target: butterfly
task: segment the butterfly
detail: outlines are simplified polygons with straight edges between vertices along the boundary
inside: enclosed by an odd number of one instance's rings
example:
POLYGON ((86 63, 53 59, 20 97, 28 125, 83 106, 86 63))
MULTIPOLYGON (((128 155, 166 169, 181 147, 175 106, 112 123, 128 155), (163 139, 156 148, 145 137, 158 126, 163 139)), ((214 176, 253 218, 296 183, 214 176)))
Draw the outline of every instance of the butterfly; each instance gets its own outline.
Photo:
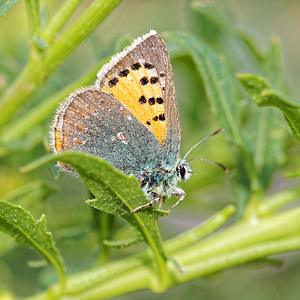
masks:
MULTIPOLYGON (((144 207, 154 205, 172 195, 179 196, 178 200, 171 208, 175 207, 186 195, 185 191, 177 186, 178 182, 189 179, 193 172, 187 160, 179 158, 181 131, 175 93, 172 69, 167 49, 163 39, 152 29, 150 32, 134 40, 133 44, 114 56, 97 74, 98 78, 94 86, 80 89, 71 94, 61 105, 56 114, 52 128, 52 147, 54 152, 58 153, 65 150, 75 150, 85 152, 102 158, 119 170, 128 175, 133 174, 139 182, 148 199, 147 203, 132 210, 133 213, 144 207)), ((64 170, 74 171, 69 165, 59 163, 64 170)), ((206 138, 195 145, 187 154, 196 146, 206 138)), ((212 134, 217 134, 220 130, 212 134)))

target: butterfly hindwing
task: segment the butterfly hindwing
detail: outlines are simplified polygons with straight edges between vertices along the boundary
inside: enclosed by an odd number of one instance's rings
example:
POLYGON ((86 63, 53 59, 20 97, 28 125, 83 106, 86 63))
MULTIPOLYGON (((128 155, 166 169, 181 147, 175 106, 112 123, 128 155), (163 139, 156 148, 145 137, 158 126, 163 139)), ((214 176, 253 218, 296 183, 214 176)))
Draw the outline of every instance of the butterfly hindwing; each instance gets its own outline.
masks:
MULTIPOLYGON (((159 164, 161 152, 159 143, 154 136, 147 133, 148 129, 132 115, 132 113, 112 96, 95 89, 83 89, 71 95, 60 109, 53 127, 53 145, 55 152, 59 152, 63 150, 75 150, 89 153, 104 159, 126 174, 133 174, 138 178, 140 175, 140 170, 144 169, 147 164, 159 164)), ((72 170, 68 165, 61 164, 65 169, 72 170)))

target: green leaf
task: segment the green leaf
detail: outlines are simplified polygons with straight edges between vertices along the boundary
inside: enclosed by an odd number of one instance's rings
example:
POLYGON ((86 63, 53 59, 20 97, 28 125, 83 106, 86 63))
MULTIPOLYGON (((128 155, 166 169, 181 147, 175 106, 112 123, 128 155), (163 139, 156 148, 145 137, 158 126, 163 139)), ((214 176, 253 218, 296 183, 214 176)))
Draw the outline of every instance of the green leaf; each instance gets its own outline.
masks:
MULTIPOLYGON (((227 34, 235 39, 239 44, 237 45, 242 46, 242 52, 248 51, 244 54, 248 60, 252 57, 247 56, 248 52, 255 58, 256 62, 262 63, 264 59, 264 56, 261 52, 256 41, 253 41, 253 37, 247 33, 243 31, 237 30, 232 24, 232 17, 231 12, 227 11, 225 13, 221 10, 222 6, 210 5, 206 5, 201 1, 195 0, 197 1, 192 1, 190 5, 192 9, 198 13, 202 20, 204 16, 210 23, 206 22, 204 26, 202 35, 208 36, 208 41, 211 42, 215 39, 215 37, 206 33, 206 32, 211 33, 211 28, 206 28, 214 26, 222 33, 220 40, 221 39, 223 43, 224 35, 227 34)), ((229 41, 226 38, 225 41, 229 41)), ((232 47, 232 45, 229 46, 232 47)))
POLYGON ((210 102, 212 109, 216 115, 218 120, 229 138, 234 144, 242 145, 242 139, 240 135, 238 124, 236 108, 236 97, 230 73, 223 58, 204 42, 196 36, 185 32, 168 32, 163 35, 170 41, 181 47, 190 54, 203 80, 207 96, 210 102))
POLYGON ((138 181, 133 175, 127 176, 115 169, 105 161, 97 157, 85 153, 75 152, 67 152, 56 155, 48 155, 22 169, 27 171, 42 165, 51 161, 58 160, 71 165, 77 172, 83 181, 96 199, 86 201, 89 205, 104 212, 122 217, 136 228, 142 235, 146 243, 151 247, 157 262, 162 280, 166 280, 167 274, 165 263, 167 259, 163 249, 161 240, 157 225, 157 218, 161 216, 167 215, 168 212, 155 209, 151 206, 134 213, 130 213, 133 209, 148 202, 145 194, 141 189, 138 181))
POLYGON ((8 193, 3 196, 4 199, 10 202, 14 202, 16 204, 21 204, 22 206, 26 206, 30 203, 32 206, 32 202, 39 202, 45 199, 51 195, 56 189, 47 183, 44 182, 39 180, 35 180, 37 181, 32 181, 8 193))
POLYGON ((263 77, 267 78, 271 85, 276 87, 278 89, 282 89, 284 85, 283 70, 283 66, 282 49, 281 45, 280 40, 277 36, 275 36, 271 38, 269 48, 266 55, 262 65, 263 71, 263 77))
POLYGON ((46 260, 54 266, 59 275, 62 286, 64 286, 65 280, 65 270, 62 258, 54 243, 51 232, 47 232, 46 225, 46 219, 44 215, 38 220, 34 219, 32 215, 26 210, 20 206, 12 204, 3 200, 0 200, 0 230, 14 238, 19 243, 32 247, 42 254, 46 260))
POLYGON ((272 89, 269 83, 263 78, 255 75, 247 74, 238 74, 238 79, 248 93, 255 102, 261 107, 266 106, 273 106, 279 108, 283 114, 295 138, 300 139, 300 114, 299 110, 300 106, 300 103, 288 97, 284 94, 278 91, 272 89))
POLYGON ((18 0, 0 0, 0 20, 2 16, 11 8, 18 2, 20 1, 18 0))
POLYGON ((241 31, 236 31, 235 33, 236 35, 243 44, 246 47, 256 60, 257 62, 262 63, 264 59, 264 55, 261 53, 260 49, 258 49, 256 41, 253 41, 253 37, 248 34, 248 33, 241 31))
MULTIPOLYGON (((284 133, 280 113, 274 110, 267 108, 260 109, 252 106, 252 109, 249 109, 250 113, 249 123, 247 127, 247 135, 245 136, 249 148, 249 152, 252 156, 254 168, 259 180, 260 187, 263 191, 266 190, 269 185, 273 175, 279 164, 282 154, 282 140, 284 133)), ((261 63, 262 72, 268 78, 270 78, 271 82, 278 86, 282 86, 282 63, 280 43, 275 39, 271 40, 269 49, 264 59, 261 63)), ((265 88, 270 85, 264 81, 260 81, 261 88, 265 88)), ((257 96, 255 91, 252 91, 253 96, 259 101, 259 96, 257 96)))

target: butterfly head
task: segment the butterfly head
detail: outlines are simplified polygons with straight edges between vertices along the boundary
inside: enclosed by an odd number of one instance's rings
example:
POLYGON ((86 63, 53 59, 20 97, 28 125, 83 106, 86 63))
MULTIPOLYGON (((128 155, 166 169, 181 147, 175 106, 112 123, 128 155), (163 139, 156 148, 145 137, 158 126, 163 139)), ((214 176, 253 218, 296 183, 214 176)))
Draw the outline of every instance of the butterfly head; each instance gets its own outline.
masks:
POLYGON ((193 172, 189 164, 186 160, 180 160, 177 165, 176 170, 177 177, 179 180, 180 181, 185 181, 189 179, 193 173, 193 172))

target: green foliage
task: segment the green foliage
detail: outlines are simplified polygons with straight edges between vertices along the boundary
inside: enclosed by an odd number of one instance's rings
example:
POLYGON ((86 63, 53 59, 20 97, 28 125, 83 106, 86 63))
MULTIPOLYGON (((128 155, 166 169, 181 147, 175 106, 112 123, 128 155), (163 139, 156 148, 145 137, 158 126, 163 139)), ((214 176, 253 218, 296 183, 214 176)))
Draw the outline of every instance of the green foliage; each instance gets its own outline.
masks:
POLYGON ((62 286, 65 284, 65 270, 62 258, 54 243, 51 233, 46 231, 46 219, 44 215, 38 220, 35 220, 30 213, 21 207, 2 200, 0 200, 0 230, 15 238, 17 242, 34 248, 43 255, 45 259, 55 267, 60 277, 62 286))
MULTIPOLYGON (((183 130, 191 141, 199 132, 198 120, 205 122, 204 135, 208 134, 208 128, 219 126, 225 129, 226 143, 216 139, 206 146, 213 157, 218 156, 232 171, 228 178, 219 171, 203 165, 199 175, 193 177, 184 187, 188 193, 185 202, 176 209, 176 213, 150 207, 131 213, 134 208, 146 203, 147 199, 135 177, 124 175, 99 158, 83 153, 72 152, 55 155, 49 154, 48 132, 52 116, 60 102, 72 91, 95 81, 97 72, 109 58, 132 42, 132 35, 114 36, 112 29, 101 24, 108 15, 119 26, 125 25, 112 12, 122 0, 94 0, 84 6, 81 0, 67 0, 57 5, 52 13, 49 5, 36 0, 24 0, 29 27, 29 58, 22 56, 25 66, 15 71, 4 62, 0 61, 0 154, 1 158, 0 189, 1 197, 0 206, 0 246, 1 266, 8 268, 15 260, 18 243, 35 249, 54 267, 60 279, 42 266, 34 271, 36 278, 31 277, 27 268, 25 286, 29 282, 30 295, 11 288, 17 296, 35 299, 103 299, 145 289, 160 293, 186 282, 222 271, 234 266, 259 260, 270 263, 269 256, 300 249, 300 207, 295 203, 300 197, 299 185, 293 185, 280 191, 269 190, 276 172, 292 178, 299 177, 297 150, 300 137, 300 103, 291 96, 283 75, 282 45, 277 37, 271 38, 268 49, 262 52, 247 32, 238 30, 232 18, 222 6, 204 6, 202 1, 191 1, 187 7, 197 25, 190 23, 184 31, 169 31, 162 33, 172 56, 175 80, 183 130), (190 208, 188 215, 194 214, 199 218, 220 210, 199 225, 168 240, 161 239, 160 223, 165 226, 185 208, 190 208), (71 165, 79 176, 62 176, 54 164, 57 160, 71 165), (100 23, 110 46, 113 40, 116 47, 106 48, 105 39, 99 41, 92 33, 100 23), (92 45, 83 44, 83 55, 75 59, 71 54, 86 39, 92 45), (8 78, 12 73, 16 78, 1 90, 2 72, 8 78), (82 71, 81 58, 84 63, 92 61, 96 67, 82 71), (54 237, 46 228, 45 214, 54 237), (240 49, 241 57, 235 54, 235 48, 240 49), (34 219, 34 214, 43 215, 39 220, 34 219), (66 259, 67 277, 62 256, 66 259), (208 191, 212 183, 218 187, 208 191), (293 135, 286 134, 288 127, 293 135), (40 294, 31 296, 38 289, 40 294), (58 180, 54 187, 53 178, 58 180), (208 113, 207 105, 213 114, 208 113)), ((14 274, 14 270, 0 272, 0 295, 13 297, 7 290, 5 279, 15 275, 20 280, 21 267, 14 274)), ((4 15, 17 1, 0 1, 0 18, 4 15)), ((4 46, 0 46, 0 54, 5 53, 4 46)), ((21 260, 27 260, 26 253, 21 260)), ((161 8, 167 4, 160 2, 161 8)), ((178 221, 185 218, 180 215, 178 221)))
POLYGON ((292 99, 284 93, 272 89, 271 85, 262 77, 254 75, 248 74, 239 74, 238 78, 241 83, 254 101, 261 107, 267 106, 271 106, 279 108, 283 114, 295 138, 300 139, 300 114, 299 110, 300 106, 299 102, 292 99))
POLYGON ((111 167, 108 163, 98 158, 82 153, 71 152, 47 157, 27 167, 22 170, 30 170, 34 167, 37 167, 45 163, 58 160, 71 165, 78 173, 85 184, 96 198, 95 200, 88 200, 87 204, 106 213, 121 217, 134 226, 143 238, 143 240, 152 248, 160 273, 162 286, 167 276, 165 262, 167 259, 162 246, 161 240, 157 226, 157 217, 168 215, 168 212, 157 210, 152 207, 148 207, 135 213, 130 212, 136 208, 148 202, 137 180, 133 175, 127 176, 111 167))
POLYGON ((0 18, 11 8, 20 0, 1 0, 0 3, 0 18))
POLYGON ((199 38, 190 34, 177 32, 165 33, 166 38, 184 48, 191 56, 195 64, 203 79, 207 96, 211 103, 211 106, 219 121, 221 126, 225 128, 225 131, 231 141, 239 146, 242 142, 237 125, 236 104, 236 100, 235 93, 231 79, 230 73, 223 59, 199 38))

